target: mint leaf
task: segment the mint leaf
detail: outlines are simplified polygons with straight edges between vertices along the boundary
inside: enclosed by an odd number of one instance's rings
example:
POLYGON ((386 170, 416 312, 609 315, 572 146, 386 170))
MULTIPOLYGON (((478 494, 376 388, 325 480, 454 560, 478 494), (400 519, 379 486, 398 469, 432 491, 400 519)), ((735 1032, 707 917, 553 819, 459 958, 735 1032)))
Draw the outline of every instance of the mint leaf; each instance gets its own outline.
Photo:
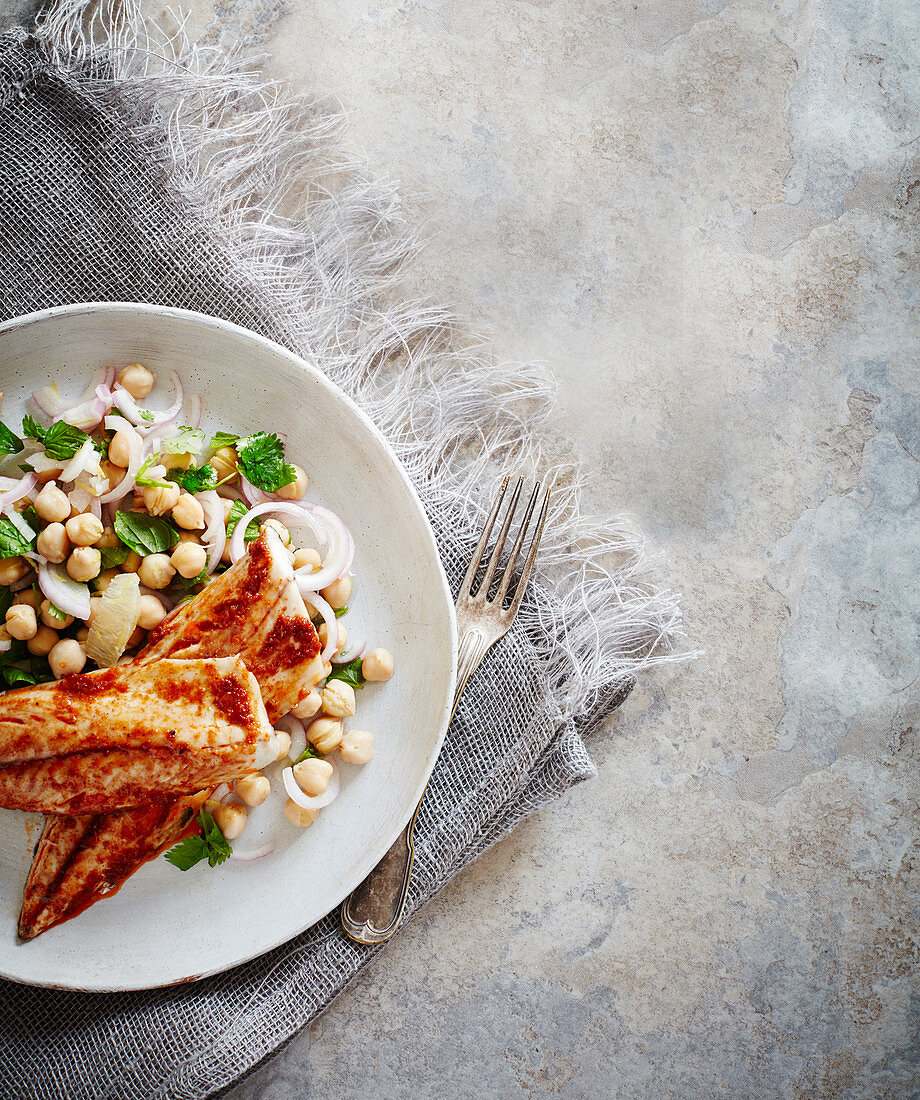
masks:
POLYGON ((101 571, 107 570, 124 564, 130 551, 128 546, 124 545, 119 545, 114 547, 106 547, 100 549, 101 563, 100 567, 101 571))
POLYGON ((216 450, 235 445, 240 437, 235 434, 218 431, 211 439, 208 446, 216 450))
POLYGON ((297 475, 294 467, 285 462, 283 445, 277 435, 263 432, 258 432, 241 440, 236 446, 241 468, 246 477, 252 484, 266 492, 274 492, 295 480, 297 475))
MULTIPOLYGON (((43 443, 46 455, 50 458, 57 461, 66 461, 73 457, 90 436, 80 429, 61 421, 53 423, 47 430, 42 430, 42 436, 29 436, 43 443)), ((94 445, 99 452, 104 454, 104 446, 94 439, 94 445)))
POLYGON ((0 558, 6 558, 15 557, 32 550, 32 543, 26 539, 7 517, 0 515, 0 558))
POLYGON ((40 443, 44 441, 46 431, 31 415, 27 415, 23 418, 22 425, 22 431, 25 438, 32 439, 40 443))
POLYGON ((114 516, 114 528, 117 535, 129 548, 142 556, 168 551, 179 542, 179 533, 168 521, 161 517, 152 516, 144 513, 119 512, 114 516))
MULTIPOLYGON (((250 510, 250 506, 242 501, 235 501, 227 517, 227 537, 230 538, 239 520, 250 510)), ((251 541, 259 537, 259 525, 258 520, 252 520, 248 525, 244 537, 244 541, 251 541)))
POLYGON ((0 455, 13 454, 18 453, 23 450, 23 441, 17 436, 0 420, 0 455))
POLYGON ((358 689, 362 689, 365 685, 365 679, 361 669, 362 659, 357 658, 352 661, 343 664, 333 665, 332 671, 327 678, 326 682, 338 679, 358 689))

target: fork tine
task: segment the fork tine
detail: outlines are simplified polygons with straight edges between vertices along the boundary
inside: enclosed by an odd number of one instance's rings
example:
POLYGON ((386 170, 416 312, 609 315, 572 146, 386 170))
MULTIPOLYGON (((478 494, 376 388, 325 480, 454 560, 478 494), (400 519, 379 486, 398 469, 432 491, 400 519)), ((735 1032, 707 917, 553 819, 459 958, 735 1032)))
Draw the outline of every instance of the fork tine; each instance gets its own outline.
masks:
POLYGON ((471 588, 477 572, 509 481, 507 475, 503 480, 501 486, 487 518, 467 571, 460 586, 458 598, 471 595, 471 588))
POLYGON ((522 521, 503 573, 501 584, 494 601, 499 607, 503 604, 511 581, 513 572, 529 525, 540 488, 539 482, 533 489, 522 521))
POLYGON ((509 501, 508 506, 489 561, 486 573, 478 590, 476 598, 482 597, 487 600, 490 587, 494 578, 518 501, 525 478, 520 477, 509 501))
POLYGON ((511 605, 505 614, 512 618, 516 615, 531 575, 539 546, 547 515, 550 495, 550 489, 546 488, 540 512, 527 556, 524 563, 511 605))

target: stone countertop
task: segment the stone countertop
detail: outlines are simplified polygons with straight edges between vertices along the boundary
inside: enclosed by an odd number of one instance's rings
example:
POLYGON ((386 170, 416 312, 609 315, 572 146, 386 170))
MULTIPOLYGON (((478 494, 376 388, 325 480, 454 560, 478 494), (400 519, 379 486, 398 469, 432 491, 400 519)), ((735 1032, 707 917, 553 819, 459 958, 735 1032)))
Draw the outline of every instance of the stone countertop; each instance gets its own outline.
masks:
POLYGON ((430 236, 418 287, 454 303, 473 325, 490 328, 501 359, 540 359, 559 381, 558 447, 582 455, 593 512, 633 512, 659 556, 659 577, 682 591, 688 645, 706 651, 698 661, 648 675, 593 747, 600 774, 521 826, 441 894, 312 1028, 230 1094, 233 1100, 494 1096, 637 1097, 905 1097, 918 1087, 917 711, 920 391, 917 303, 920 99, 915 51, 920 9, 909 1, 741 0, 482 0, 226 0, 197 10, 190 27, 205 38, 262 45, 271 74, 339 97, 351 113, 351 139, 377 169, 401 180, 406 216, 430 236))

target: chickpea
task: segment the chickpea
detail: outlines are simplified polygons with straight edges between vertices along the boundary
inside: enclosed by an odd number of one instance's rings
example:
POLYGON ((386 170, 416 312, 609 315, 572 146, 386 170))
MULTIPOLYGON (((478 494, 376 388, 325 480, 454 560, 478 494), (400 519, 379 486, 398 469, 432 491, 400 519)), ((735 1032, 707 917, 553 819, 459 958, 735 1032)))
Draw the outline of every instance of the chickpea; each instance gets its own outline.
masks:
POLYGON ((51 479, 35 497, 34 506, 39 517, 50 522, 63 522, 71 516, 71 504, 65 493, 51 479))
POLYGON ((142 584, 150 588, 159 590, 168 586, 176 572, 167 553, 156 553, 144 557, 138 570, 139 578, 142 584))
POLYGON ((109 481, 109 487, 113 488, 119 485, 123 481, 126 474, 126 470, 113 463, 108 459, 101 459, 100 464, 103 474, 109 481))
POLYGON ((340 756, 346 762, 356 764, 366 764, 374 758, 374 738, 372 733, 361 730, 349 730, 343 737, 339 747, 340 756))
POLYGON ((235 501, 229 498, 221 497, 221 502, 223 510, 223 516, 225 524, 229 519, 230 514, 233 508, 235 501))
POLYGON ((86 627, 82 627, 77 630, 76 635, 76 640, 82 644, 86 641, 89 635, 89 629, 86 627))
POLYGON ((337 610, 346 605, 353 589, 352 579, 347 575, 336 580, 325 588, 320 593, 333 609, 337 610))
POLYGON ((27 561, 20 557, 0 558, 0 585, 7 586, 21 580, 29 572, 30 566, 27 561))
POLYGON ((142 494, 144 507, 152 515, 163 515, 169 512, 175 507, 181 496, 181 490, 178 484, 170 482, 167 486, 148 486, 143 488, 142 494))
POLYGON ((140 626, 136 626, 127 640, 126 645, 126 649, 134 648, 140 645, 145 640, 146 632, 140 626))
POLYGON ((285 804, 284 811, 286 818, 293 824, 300 827, 307 827, 313 823, 318 815, 319 811, 315 810, 305 809, 289 798, 285 804))
POLYGON ((108 548, 114 548, 119 544, 119 540, 112 527, 105 526, 102 534, 95 544, 99 549, 108 548))
POLYGON ((108 451, 108 461, 115 467, 119 467, 122 471, 130 465, 131 451, 129 437, 125 431, 119 430, 115 434, 109 444, 108 451))
POLYGON ((47 598, 41 601, 40 610, 40 614, 41 620, 44 625, 56 630, 63 630, 70 626, 74 621, 73 615, 57 615, 52 608, 52 602, 47 598))
POLYGON ((275 729, 274 733, 278 744, 278 752, 276 760, 280 760, 289 754, 291 747, 291 739, 290 735, 287 731, 279 729, 275 729))
POLYGON ((59 478, 65 467, 61 464, 42 471, 35 471, 36 479, 38 483, 43 485, 55 479, 59 478))
POLYGON ((272 529, 276 532, 284 545, 287 546, 291 543, 292 539, 290 532, 280 521, 273 519, 269 519, 260 524, 260 528, 265 527, 272 529))
POLYGON ((203 529, 205 525, 203 509, 200 503, 191 494, 182 493, 172 509, 172 516, 177 525, 187 530, 203 529))
POLYGON ((341 741, 343 734, 343 725, 340 719, 328 717, 322 717, 314 720, 307 729, 306 733, 309 740, 320 753, 327 754, 333 751, 341 741))
MULTIPOLYGON (((336 625, 338 633, 335 652, 338 653, 344 650, 347 643, 348 633, 347 628, 339 621, 336 625)), ((317 636, 325 649, 328 639, 328 629, 324 621, 317 629, 317 636)))
POLYGON ((308 479, 306 474, 301 467, 294 464, 293 467, 297 475, 293 481, 277 490, 277 495, 283 499, 295 500, 299 500, 303 498, 306 492, 308 485, 308 479))
POLYGON ((120 667, 132 664, 134 660, 134 657, 128 654, 123 654, 118 660, 115 667, 120 667))
POLYGON ((235 787, 235 792, 248 807, 255 807, 262 805, 267 799, 270 793, 270 782, 267 777, 259 773, 246 776, 237 781, 235 787))
POLYGON ((338 717, 354 716, 355 712, 355 692, 352 686, 340 680, 336 679, 328 683, 321 693, 323 713, 331 716, 338 717))
POLYGON ((58 633, 45 625, 39 627, 36 633, 26 644, 28 651, 34 655, 41 656, 47 656, 58 641, 58 633))
POLYGON ((212 815, 218 827, 226 840, 231 841, 240 836, 247 824, 248 815, 245 807, 232 803, 222 803, 213 808, 212 815))
POLYGON ((68 519, 65 525, 65 531, 72 544, 76 546, 95 546, 104 533, 104 526, 102 521, 90 513, 84 513, 68 519))
POLYGON ((235 450, 231 447, 225 447, 220 449, 209 459, 208 464, 214 468, 217 474, 217 480, 220 482, 230 478, 237 473, 237 456, 235 450))
POLYGON ((7 610, 5 618, 6 629, 12 638, 19 640, 28 640, 35 636, 38 629, 35 608, 26 604, 15 604, 7 610))
POLYGON ((311 689, 306 696, 303 697, 291 711, 297 717, 303 720, 314 717, 318 712, 322 705, 322 699, 320 693, 314 689, 311 689))
POLYGON ((66 526, 58 521, 50 524, 39 533, 36 544, 37 552, 47 558, 51 563, 62 563, 70 552, 70 541, 66 533, 66 526))
POLYGON ((88 582, 99 575, 101 563, 101 555, 98 549, 90 547, 78 547, 71 552, 66 564, 67 573, 75 580, 81 582, 88 582))
POLYGON ((298 785, 308 796, 315 797, 325 792, 327 788, 334 769, 332 765, 327 761, 314 758, 309 758, 295 765, 292 770, 298 785))
POLYGON ((136 552, 131 549, 122 565, 122 572, 138 573, 142 560, 141 556, 136 552))
POLYGON ((172 553, 169 560, 174 569, 184 578, 189 579, 198 575, 205 567, 207 560, 207 552, 203 546, 190 543, 180 543, 172 553))
POLYGON ((39 602, 32 587, 29 587, 18 592, 13 596, 13 605, 25 604, 36 610, 39 602))
POLYGON ((74 639, 62 639, 55 644, 48 654, 48 658, 51 669, 57 679, 81 672, 86 662, 86 655, 80 643, 74 639))
POLYGON ((190 531, 184 530, 179 533, 179 543, 191 543, 201 545, 201 536, 195 531, 190 531))
POLYGON ((162 455, 163 463, 167 469, 172 469, 187 470, 192 464, 192 455, 189 453, 182 453, 178 454, 166 453, 162 455))
POLYGON ((315 549, 309 548, 301 548, 294 551, 293 565, 296 570, 310 566, 313 571, 321 567, 322 561, 321 555, 315 549))
POLYGON ((157 597, 149 594, 140 595, 139 606, 138 626, 145 630, 151 630, 160 624, 167 615, 166 609, 157 597))
POLYGON ((367 653, 363 659, 361 667, 365 680, 373 682, 389 681, 394 673, 394 659, 392 653, 384 648, 374 648, 367 653))
POLYGON ((111 568, 101 572, 96 579, 95 586, 95 591, 99 593, 105 592, 114 579, 122 574, 120 569, 116 568, 111 568))
POLYGON ((118 374, 118 381, 136 401, 146 398, 150 393, 156 380, 155 374, 141 364, 133 364, 122 369, 118 374))

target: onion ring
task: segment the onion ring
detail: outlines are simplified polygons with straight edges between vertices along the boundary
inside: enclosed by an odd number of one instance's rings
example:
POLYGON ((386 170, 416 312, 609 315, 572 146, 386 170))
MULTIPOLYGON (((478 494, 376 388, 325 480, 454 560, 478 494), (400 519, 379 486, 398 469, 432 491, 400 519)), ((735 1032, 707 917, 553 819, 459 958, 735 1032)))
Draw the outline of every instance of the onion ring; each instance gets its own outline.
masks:
POLYGON ((267 844, 255 849, 238 850, 234 849, 229 856, 229 860, 233 861, 248 862, 258 860, 272 854, 275 850, 273 845, 267 844))
POLYGON ((222 502, 215 489, 197 493, 195 498, 202 504, 206 527, 201 539, 207 551, 206 570, 208 574, 213 573, 220 561, 226 545, 226 529, 222 502))
POLYGON ((338 769, 333 761, 328 761, 332 764, 333 770, 326 791, 316 796, 308 796, 301 790, 294 776, 292 767, 285 768, 282 773, 282 778, 286 793, 297 805, 305 809, 314 811, 324 808, 334 801, 340 791, 340 778, 338 769))
POLYGON ((282 729, 290 735, 291 741, 291 746, 287 754, 295 761, 306 750, 307 738, 305 726, 302 720, 290 713, 277 720, 275 724, 276 728, 282 729))
POLYGON ((0 511, 4 511, 30 493, 37 483, 37 477, 35 473, 30 473, 21 478, 13 487, 0 494, 0 511))
POLYGON ((300 582, 295 571, 295 576, 301 596, 305 602, 320 612, 327 627, 327 642, 320 656, 323 665, 328 663, 337 646, 338 640, 338 623, 334 611, 327 601, 312 590, 305 590, 300 587, 300 582))

